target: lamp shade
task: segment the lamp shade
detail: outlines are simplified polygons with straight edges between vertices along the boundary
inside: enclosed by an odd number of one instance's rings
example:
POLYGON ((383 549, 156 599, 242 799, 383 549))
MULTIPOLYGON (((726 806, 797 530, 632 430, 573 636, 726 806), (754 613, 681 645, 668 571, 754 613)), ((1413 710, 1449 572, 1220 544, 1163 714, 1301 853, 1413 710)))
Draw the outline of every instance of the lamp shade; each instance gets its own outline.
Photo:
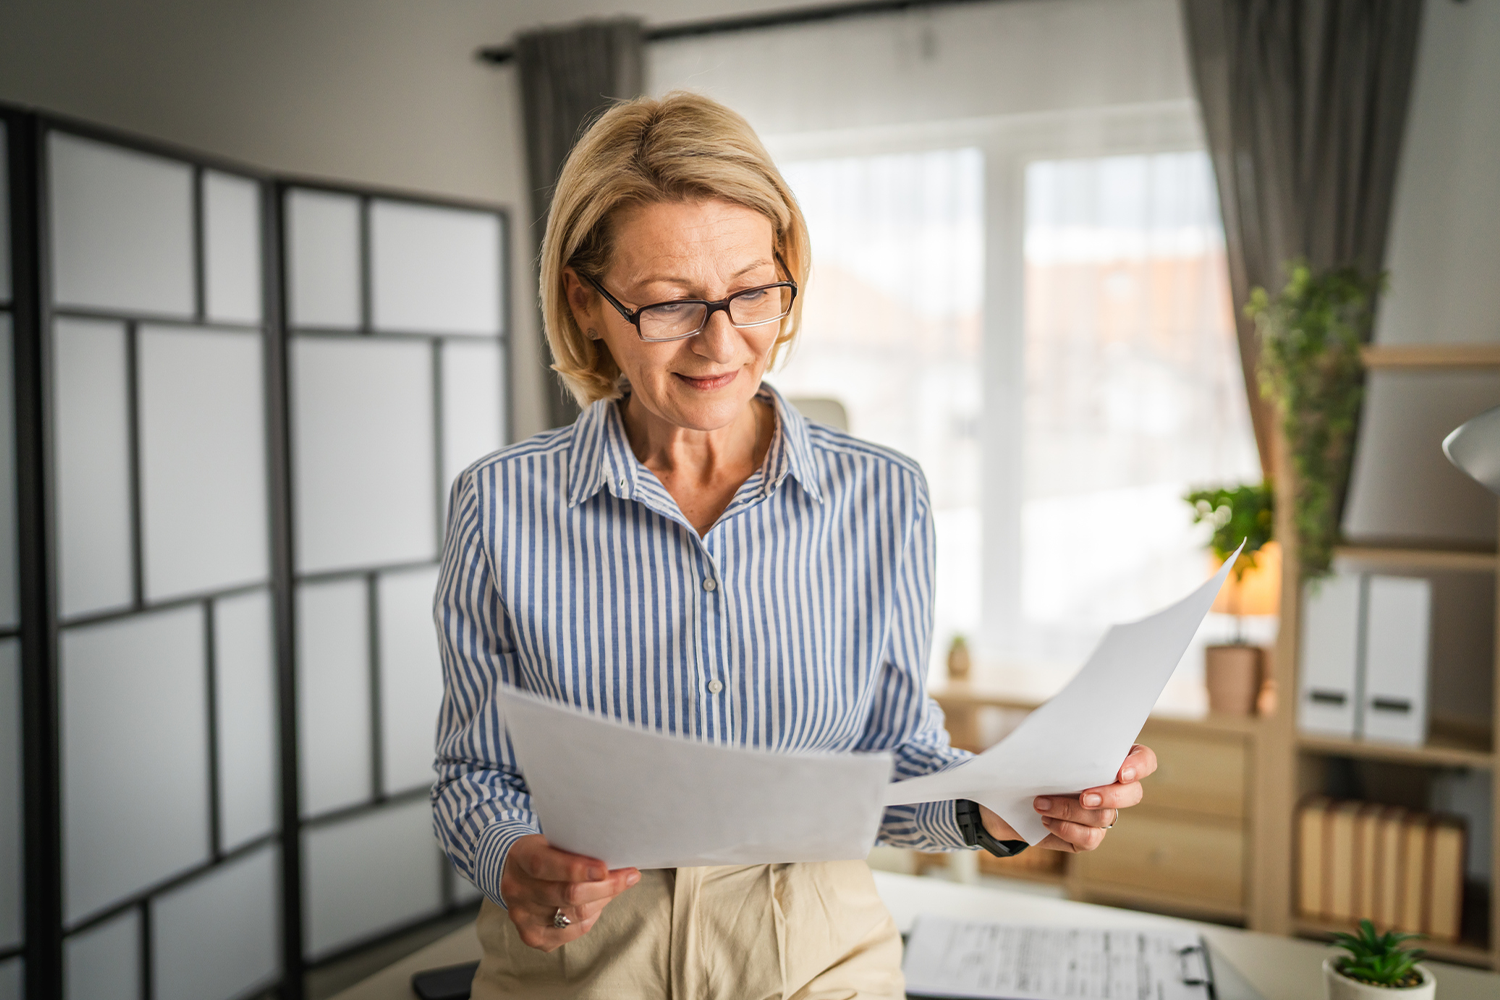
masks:
MULTIPOLYGON (((1274 615, 1279 613, 1281 573, 1281 555, 1278 542, 1271 541, 1255 553, 1256 566, 1246 570, 1239 581, 1233 573, 1229 575, 1211 610, 1220 613, 1238 615, 1274 615)), ((1215 562, 1215 572, 1223 563, 1215 562)))
POLYGON ((1452 463, 1491 491, 1500 494, 1500 407, 1496 407, 1473 418, 1450 433, 1443 443, 1444 452, 1452 463))

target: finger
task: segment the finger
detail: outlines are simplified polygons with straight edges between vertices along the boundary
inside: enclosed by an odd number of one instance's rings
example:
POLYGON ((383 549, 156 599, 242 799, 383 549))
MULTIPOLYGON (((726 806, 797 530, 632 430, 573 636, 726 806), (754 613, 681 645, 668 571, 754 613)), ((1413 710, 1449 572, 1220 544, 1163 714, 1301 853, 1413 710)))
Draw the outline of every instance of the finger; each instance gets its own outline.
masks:
POLYGON ((1148 776, 1157 769, 1158 763, 1155 753, 1147 746, 1136 744, 1132 748, 1122 765, 1118 774, 1118 782, 1127 783, 1138 781, 1148 776))
POLYGON ((600 900, 609 900, 639 882, 640 874, 637 869, 618 869, 603 880, 583 882, 540 882, 541 890, 535 899, 547 905, 566 908, 600 900))
POLYGON ((1106 832, 1098 827, 1044 817, 1043 822, 1050 832, 1061 840, 1071 845, 1074 851, 1086 851, 1096 849, 1103 840, 1106 832))
POLYGON ((609 873, 603 862, 548 846, 529 852, 520 861, 520 867, 525 874, 535 879, 552 882, 591 882, 605 880, 609 873))
POLYGON ((1144 790, 1140 783, 1133 782, 1126 784, 1114 784, 1086 790, 1076 799, 1085 809, 1118 809, 1131 807, 1142 801, 1144 790))
POLYGON ((1099 827, 1107 827, 1110 823, 1117 807, 1104 807, 1097 809, 1086 809, 1081 806, 1077 797, 1050 796, 1034 799, 1034 806, 1039 814, 1046 817, 1071 821, 1084 825, 1099 827))

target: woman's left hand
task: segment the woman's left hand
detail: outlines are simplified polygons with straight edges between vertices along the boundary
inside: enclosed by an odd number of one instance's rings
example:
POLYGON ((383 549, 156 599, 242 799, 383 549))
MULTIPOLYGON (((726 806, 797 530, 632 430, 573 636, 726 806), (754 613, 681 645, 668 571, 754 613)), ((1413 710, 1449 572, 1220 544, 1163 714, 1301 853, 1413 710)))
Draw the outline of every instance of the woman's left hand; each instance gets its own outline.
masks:
MULTIPOLYGON (((1074 853, 1096 849, 1102 842, 1106 831, 1119 819, 1119 810, 1136 805, 1142 800, 1143 792, 1139 781, 1157 769, 1157 756, 1146 746, 1134 744, 1118 772, 1116 783, 1085 790, 1077 796, 1049 796, 1035 798, 1033 806, 1051 833, 1035 847, 1074 853)), ((1010 825, 986 807, 981 807, 982 818, 988 832, 998 840, 1022 839, 1010 825)))

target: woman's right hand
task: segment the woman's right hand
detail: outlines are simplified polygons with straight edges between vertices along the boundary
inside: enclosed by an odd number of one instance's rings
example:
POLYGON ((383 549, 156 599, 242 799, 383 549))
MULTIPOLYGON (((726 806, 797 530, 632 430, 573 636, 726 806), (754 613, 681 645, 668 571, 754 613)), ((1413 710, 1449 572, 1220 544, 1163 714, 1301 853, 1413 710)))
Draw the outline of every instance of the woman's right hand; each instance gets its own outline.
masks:
POLYGON ((608 871, 603 862, 553 848, 542 834, 522 836, 509 850, 502 874, 501 895, 521 939, 527 946, 548 952, 587 933, 610 901, 640 880, 640 871, 634 867, 608 871), (554 917, 559 909, 572 921, 568 927, 554 927, 554 917))

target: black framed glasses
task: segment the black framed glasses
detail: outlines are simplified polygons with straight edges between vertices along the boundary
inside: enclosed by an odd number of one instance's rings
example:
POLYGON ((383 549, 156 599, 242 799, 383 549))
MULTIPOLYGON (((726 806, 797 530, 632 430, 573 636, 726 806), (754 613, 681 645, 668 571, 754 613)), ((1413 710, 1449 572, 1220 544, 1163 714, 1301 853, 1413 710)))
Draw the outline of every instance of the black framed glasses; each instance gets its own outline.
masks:
POLYGON ((591 285, 629 322, 636 327, 641 340, 651 342, 665 342, 689 338, 701 332, 715 312, 725 311, 732 325, 741 329, 757 327, 776 322, 789 314, 798 290, 796 282, 785 281, 744 289, 720 300, 682 299, 648 305, 633 311, 622 304, 591 276, 582 273, 583 278, 591 285))

